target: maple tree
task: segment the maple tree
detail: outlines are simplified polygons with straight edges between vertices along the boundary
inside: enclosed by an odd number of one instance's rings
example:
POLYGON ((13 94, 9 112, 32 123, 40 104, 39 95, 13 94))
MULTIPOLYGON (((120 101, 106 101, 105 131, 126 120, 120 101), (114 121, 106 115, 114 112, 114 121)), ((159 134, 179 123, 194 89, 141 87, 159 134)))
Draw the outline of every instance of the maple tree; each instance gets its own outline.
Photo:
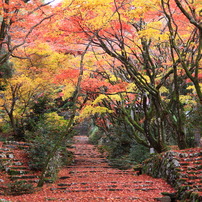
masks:
MULTIPOLYGON (((102 130, 104 136, 113 136, 121 139, 124 132, 129 138, 146 147, 153 148, 159 153, 167 150, 169 144, 177 143, 181 149, 187 147, 187 138, 185 132, 186 122, 197 109, 197 105, 201 105, 202 96, 201 91, 201 47, 202 42, 201 13, 201 2, 197 0, 190 1, 168 0, 143 1, 131 0, 64 0, 54 9, 42 1, 2 0, 0 13, 2 17, 0 33, 0 66, 6 68, 16 68, 12 76, 2 77, 1 82, 3 88, 1 92, 0 104, 16 135, 18 127, 23 125, 41 98, 48 97, 53 103, 57 99, 60 103, 54 113, 46 113, 46 123, 53 121, 55 128, 65 125, 65 133, 59 133, 56 141, 46 160, 37 186, 42 188, 49 164, 60 146, 69 136, 75 124, 92 116, 92 122, 102 130), (59 115, 64 117, 68 120, 60 119, 59 115)), ((38 110, 39 115, 45 112, 38 110)))
POLYGON ((23 131, 18 131, 23 124, 30 112, 30 105, 43 93, 45 93, 45 88, 46 90, 47 85, 44 85, 44 84, 40 78, 34 80, 24 75, 18 75, 8 81, 5 81, 6 91, 5 89, 1 95, 0 104, 1 102, 1 109, 5 112, 4 119, 9 121, 13 129, 15 137, 20 137, 21 134, 18 134, 23 131))
POLYGON ((77 102, 80 95, 81 82, 82 82, 84 71, 84 58, 87 51, 91 43, 92 42, 89 42, 85 49, 80 58, 80 62, 78 68, 79 66, 79 72, 74 90, 71 96, 72 103, 70 116, 68 120, 68 122, 66 126, 66 133, 62 134, 58 140, 55 144, 52 150, 49 154, 45 163, 45 165, 43 169, 41 174, 40 179, 37 185, 38 187, 42 187, 44 183, 45 177, 45 176, 50 160, 53 158, 57 151, 60 145, 67 139, 71 132, 73 127, 73 123, 75 122, 76 113, 77 113, 78 104, 81 104, 77 102))
POLYGON ((48 3, 44 3, 40 0, 35 0, 33 4, 30 0, 14 0, 16 1, 8 0, 1 0, 0 3, 1 10, 0 11, 1 18, 0 39, 0 63, 1 65, 8 60, 10 56, 21 57, 17 53, 17 49, 21 46, 26 44, 26 43, 30 42, 30 37, 32 36, 32 40, 34 40, 32 33, 42 24, 47 20, 51 18, 52 16, 48 10, 48 3))
MULTIPOLYGON (((17 136, 18 119, 26 120, 32 112, 33 104, 43 97, 48 95, 55 99, 62 96, 64 100, 71 98, 73 103, 70 114, 70 119, 68 123, 66 132, 70 131, 73 123, 76 110, 75 106, 79 91, 79 88, 82 76, 82 60, 81 58, 80 63, 76 68, 78 69, 71 68, 67 61, 73 59, 72 58, 55 51, 53 46, 48 51, 46 36, 47 30, 45 30, 43 26, 45 21, 48 22, 54 15, 51 11, 51 7, 42 1, 26 2, 20 0, 18 1, 8 1, 1 1, 2 8, 1 12, 2 16, 1 29, 1 64, 7 62, 10 56, 17 59, 13 60, 16 71, 11 79, 2 80, 5 84, 5 88, 2 93, 1 106, 8 116, 15 135, 17 136), (66 77, 69 75, 72 77, 65 83, 62 77, 66 77), (74 76, 70 74, 75 72, 74 76), (64 83, 60 83, 62 79, 64 83)), ((50 160, 58 149, 58 147, 67 135, 61 136, 53 150, 48 157, 46 162, 39 182, 39 186, 43 186, 44 175, 50 160)), ((51 38, 51 34, 47 37, 51 38)), ((59 51, 56 47, 55 50, 59 51)), ((51 23, 47 24, 51 26, 51 23)))
MULTIPOLYGON (((124 116, 124 120, 134 129, 134 134, 138 131, 140 137, 148 141, 150 145, 160 152, 165 149, 166 139, 170 136, 177 140, 179 147, 186 148, 186 143, 183 120, 186 116, 186 110, 185 105, 189 104, 189 107, 195 107, 196 103, 200 103, 201 97, 200 77, 201 73, 199 68, 201 63, 200 10, 201 6, 199 1, 195 1, 191 3, 174 1, 155 1, 151 2, 123 1, 109 1, 105 2, 99 1, 75 1, 70 5, 70 1, 64 1, 61 6, 63 10, 67 4, 71 6, 66 10, 64 19, 59 22, 59 28, 65 36, 69 31, 74 36, 78 43, 80 41, 84 42, 90 40, 92 43, 92 49, 95 53, 95 56, 106 54, 114 59, 109 60, 111 72, 101 71, 97 68, 93 70, 102 75, 104 80, 112 74, 123 82, 130 84, 133 83, 140 100, 139 109, 141 109, 141 116, 136 114, 137 119, 132 119, 130 110, 125 109, 126 105, 118 106, 124 116), (186 80, 188 77, 191 81, 197 96, 194 102, 186 89, 187 85, 186 80), (71 22, 69 27, 62 26, 67 22, 71 22), (173 133, 177 135, 176 139, 173 133), (194 15, 192 20, 191 15, 194 15)), ((107 95, 107 91, 111 87, 109 82, 109 88, 103 93, 107 95)), ((126 98, 121 94, 123 103, 126 98)), ((107 114, 108 118, 111 115, 107 114)))
MULTIPOLYGON (((86 41, 91 41, 91 56, 96 58, 86 65, 92 68, 87 71, 97 72, 101 80, 98 84, 92 83, 91 88, 93 87, 102 94, 104 85, 107 90, 104 94, 111 93, 120 94, 115 86, 120 87, 119 84, 129 86, 134 83, 132 94, 139 95, 130 99, 128 94, 121 93, 121 99, 119 94, 115 98, 123 101, 128 98, 130 103, 137 103, 137 99, 141 101, 138 107, 142 109, 136 120, 131 119, 131 110, 124 110, 127 105, 118 106, 124 115, 124 121, 137 131, 143 133, 144 139, 149 141, 151 145, 160 151, 163 150, 165 137, 171 135, 173 132, 177 134, 178 143, 182 149, 186 146, 183 128, 184 123, 183 119, 186 109, 184 105, 189 108, 195 105, 197 99, 201 100, 201 90, 200 83, 201 45, 200 2, 196 1, 191 2, 167 1, 140 2, 134 1, 111 1, 103 2, 98 0, 96 1, 64 1, 56 8, 53 15, 45 4, 38 0, 35 5, 27 1, 25 2, 21 1, 13 3, 10 1, 2 2, 1 43, 1 50, 5 49, 5 54, 2 55, 2 62, 6 61, 9 56, 15 53, 16 49, 28 42, 43 44, 30 33, 34 33, 50 43, 52 48, 59 52, 66 54, 80 55, 84 50, 86 41), (197 95, 195 101, 192 99, 187 90, 183 90, 187 87, 187 77, 192 85, 188 88, 197 95), (98 56, 102 54, 110 60, 103 70, 103 57, 98 56), (52 21, 47 21, 47 28, 51 31, 45 30, 41 24, 51 17, 55 19, 52 21), (172 126, 173 130, 168 131, 169 126, 172 126), (32 18, 33 15, 41 17, 36 18, 32 18), (188 22, 184 25, 182 21, 188 22), (31 20, 29 24, 26 20, 31 20), (12 31, 17 31, 14 35, 12 31), (116 81, 111 80, 116 77, 116 81), (159 130, 155 130, 156 126, 159 130)), ((72 69, 72 72, 67 69, 56 76, 56 80, 64 82, 66 77, 72 76, 71 83, 66 80, 66 84, 62 87, 67 89, 66 94, 67 100, 73 92, 78 70, 72 69)), ((95 78, 88 79, 89 72, 86 75, 86 87, 89 85, 91 80, 99 80, 95 78)), ((108 111, 106 106, 103 108, 97 108, 97 112, 102 109, 104 113, 108 111)), ((25 54, 19 54, 18 50, 18 56, 22 58, 28 56, 25 54)), ((85 91, 86 95, 85 99, 89 99, 89 91, 85 91)), ((95 99, 97 96, 91 92, 91 99, 95 99)), ((108 107, 113 103, 108 102, 108 107)), ((65 100, 64 93, 61 94, 65 100)), ((110 112, 108 116, 113 115, 110 112)), ((38 57, 35 53, 34 57, 38 57)))

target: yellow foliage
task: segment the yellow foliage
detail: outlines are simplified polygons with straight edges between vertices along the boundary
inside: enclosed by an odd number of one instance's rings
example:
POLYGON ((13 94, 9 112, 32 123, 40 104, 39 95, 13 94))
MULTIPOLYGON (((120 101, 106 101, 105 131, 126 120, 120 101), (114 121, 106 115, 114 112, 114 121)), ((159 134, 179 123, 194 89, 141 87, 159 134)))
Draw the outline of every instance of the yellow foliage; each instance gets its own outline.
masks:
POLYGON ((5 89, 6 90, 2 91, 2 95, 0 98, 0 105, 2 110, 7 110, 8 112, 12 112, 13 110, 13 115, 15 119, 19 119, 22 118, 23 114, 25 114, 31 112, 29 108, 32 103, 36 101, 41 96, 52 91, 53 91, 53 86, 41 77, 29 77, 29 76, 25 70, 23 74, 23 70, 17 69, 20 71, 15 72, 15 73, 12 78, 9 79, 4 81, 5 89))
POLYGON ((116 95, 109 95, 110 100, 117 101, 122 101, 122 97, 118 94, 114 94, 116 95))
POLYGON ((92 115, 98 114, 111 113, 114 111, 112 110, 107 109, 109 108, 99 106, 87 105, 82 111, 78 118, 79 119, 84 119, 92 115))
POLYGON ((12 91, 13 91, 17 88, 19 89, 15 91, 17 92, 18 98, 22 97, 23 99, 24 100, 29 99, 30 93, 35 94, 37 94, 37 92, 45 92, 45 89, 47 89, 48 85, 47 83, 44 83, 43 79, 40 78, 32 79, 27 76, 23 74, 21 75, 19 75, 15 76, 7 81, 7 87, 5 91, 4 92, 4 96, 8 97, 12 97, 12 91))
POLYGON ((71 97, 73 94, 75 90, 75 86, 71 83, 69 83, 65 85, 62 89, 63 97, 62 95, 63 100, 65 100, 71 97))
POLYGON ((99 103, 104 99, 108 99, 108 97, 104 94, 100 94, 93 102, 92 104, 95 105, 99 103))
POLYGON ((140 0, 133 0, 130 4, 131 6, 129 7, 129 11, 128 15, 131 20, 135 19, 133 18, 139 18, 137 19, 144 17, 145 13, 155 10, 157 10, 160 4, 160 1, 158 0, 146 0, 148 1, 140 0))
POLYGON ((26 49, 26 54, 30 56, 30 60, 22 60, 14 58, 12 61, 13 61, 18 72, 23 72, 25 75, 25 71, 26 72, 30 74, 33 73, 32 75, 33 77, 35 73, 37 73, 37 77, 39 77, 39 75, 45 79, 50 80, 50 75, 55 73, 57 72, 59 68, 64 68, 68 63, 71 58, 71 56, 62 54, 55 51, 46 43, 36 42, 37 46, 35 47, 30 47, 26 49))
POLYGON ((102 102, 104 99, 108 100, 109 102, 112 101, 122 101, 122 97, 118 94, 110 95, 100 94, 92 103, 92 105, 95 105, 102 102))
POLYGON ((137 88, 135 84, 136 83, 129 83, 127 87, 127 91, 132 92, 137 88))
POLYGON ((191 85, 186 88, 189 90, 195 91, 195 89, 194 85, 191 85))
POLYGON ((116 82, 118 79, 115 75, 111 74, 110 75, 110 81, 112 82, 116 82))
POLYGON ((162 25, 162 22, 160 21, 155 21, 157 22, 151 22, 149 23, 145 26, 144 30, 142 30, 138 32, 139 38, 153 39, 154 40, 159 42, 166 41, 169 39, 169 33, 167 32, 162 33, 161 29, 162 25))
POLYGON ((165 86, 161 86, 159 90, 161 94, 162 93, 169 93, 169 91, 165 86))
POLYGON ((202 5, 202 1, 200 0, 196 0, 192 1, 192 6, 195 7, 196 14, 200 16, 201 18, 202 5))
POLYGON ((47 122, 47 124, 52 124, 50 125, 57 127, 55 128, 66 126, 68 124, 68 120, 66 120, 61 116, 60 116, 55 112, 51 112, 53 113, 49 113, 45 114, 45 122, 47 122))
POLYGON ((193 97, 189 95, 180 95, 180 102, 185 105, 185 110, 189 110, 193 108, 192 107, 196 105, 196 103, 197 103, 195 99, 193 99, 193 97))
POLYGON ((91 29, 99 29, 105 27, 108 23, 115 15, 112 11, 112 7, 114 3, 113 0, 104 0, 106 1, 100 0, 85 0, 87 1, 81 0, 77 0, 73 1, 69 0, 67 0, 62 3, 62 7, 65 8, 70 6, 70 9, 68 9, 65 11, 65 15, 70 16, 79 16, 83 19, 85 19, 85 26, 91 29))
POLYGON ((150 81, 150 77, 146 75, 142 75, 149 84, 150 81))
MULTIPOLYGON (((191 85, 187 87, 188 90, 192 90, 192 93, 195 94, 196 94, 196 90, 194 85, 191 85)), ((200 88, 202 91, 202 83, 199 83, 200 88)))

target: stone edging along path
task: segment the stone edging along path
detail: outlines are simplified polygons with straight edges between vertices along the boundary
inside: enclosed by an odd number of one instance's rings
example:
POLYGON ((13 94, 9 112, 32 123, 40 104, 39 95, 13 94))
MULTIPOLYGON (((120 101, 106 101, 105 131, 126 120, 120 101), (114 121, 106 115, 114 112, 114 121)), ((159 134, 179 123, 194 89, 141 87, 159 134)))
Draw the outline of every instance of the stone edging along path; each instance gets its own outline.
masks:
MULTIPOLYGON (((58 180, 53 184, 45 184, 43 188, 35 193, 18 196, 0 196, 0 200, 2 198, 14 202, 20 202, 27 201, 31 202, 54 201, 74 201, 78 202, 97 201, 128 201, 151 202, 163 197, 162 192, 175 193, 176 191, 162 179, 156 179, 145 174, 139 176, 132 169, 128 170, 122 170, 111 168, 108 164, 106 159, 102 157, 95 147, 88 143, 88 138, 85 136, 74 136, 75 144, 71 150, 74 152, 75 157, 74 164, 70 166, 61 169, 59 173, 58 180)), ((166 199, 163 201, 171 201, 166 199)))
POLYGON ((163 153, 155 156, 143 162, 142 168, 142 172, 151 176, 159 178, 159 177, 163 178, 177 190, 178 190, 176 197, 182 201, 187 201, 198 202, 202 201, 202 148, 190 148, 183 150, 174 150, 163 153))

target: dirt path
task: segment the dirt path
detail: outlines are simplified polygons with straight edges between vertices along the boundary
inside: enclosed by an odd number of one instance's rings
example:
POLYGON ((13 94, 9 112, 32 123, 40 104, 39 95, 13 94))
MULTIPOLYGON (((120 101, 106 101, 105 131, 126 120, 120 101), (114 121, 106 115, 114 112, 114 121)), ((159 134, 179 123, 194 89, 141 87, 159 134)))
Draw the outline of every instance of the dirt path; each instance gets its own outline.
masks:
MULTIPOLYGON (((137 176, 132 170, 126 170, 122 171, 118 169, 111 168, 107 163, 106 159, 102 158, 94 146, 88 143, 88 138, 85 136, 76 136, 74 148, 72 150, 75 154, 76 158, 75 159, 74 165, 64 168, 59 173, 59 178, 55 184, 46 184, 41 191, 33 194, 29 194, 21 196, 10 197, 12 202, 20 202, 27 201, 31 202, 54 201, 73 201, 78 202, 101 201, 119 201, 126 202, 130 201, 149 202, 155 201, 155 198, 162 197, 161 192, 175 192, 163 179, 156 179, 146 175, 137 176)), ((9 197, 4 197, 5 199, 9 199, 9 197)))

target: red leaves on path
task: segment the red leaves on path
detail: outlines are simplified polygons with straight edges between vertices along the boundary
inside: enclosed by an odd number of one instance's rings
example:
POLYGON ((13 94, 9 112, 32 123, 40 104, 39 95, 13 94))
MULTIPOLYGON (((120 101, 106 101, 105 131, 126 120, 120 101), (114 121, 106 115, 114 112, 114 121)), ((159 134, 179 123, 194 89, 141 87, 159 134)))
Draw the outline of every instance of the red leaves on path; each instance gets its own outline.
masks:
POLYGON ((31 202, 54 201, 83 201, 81 202, 90 201, 133 201, 133 200, 141 202, 147 201, 152 202, 158 197, 163 197, 160 192, 175 192, 163 179, 156 179, 146 175, 136 176, 136 173, 132 170, 120 170, 109 167, 105 158, 100 155, 93 145, 88 144, 88 138, 85 136, 75 136, 75 147, 72 149, 76 156, 74 165, 62 169, 59 173, 59 178, 55 184, 47 184, 39 191, 33 194, 28 194, 20 196, 4 197, 3 198, 11 200, 13 202, 22 202, 27 201, 31 202))

